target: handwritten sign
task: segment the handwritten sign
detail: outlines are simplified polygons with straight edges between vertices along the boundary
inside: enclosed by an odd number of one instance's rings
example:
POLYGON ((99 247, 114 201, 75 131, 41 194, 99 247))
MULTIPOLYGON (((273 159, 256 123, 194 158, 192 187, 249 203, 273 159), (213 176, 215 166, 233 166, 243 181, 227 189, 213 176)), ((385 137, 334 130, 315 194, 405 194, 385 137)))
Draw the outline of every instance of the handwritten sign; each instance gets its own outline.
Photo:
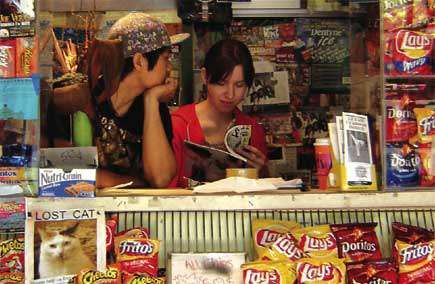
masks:
POLYGON ((242 273, 240 267, 245 261, 245 253, 188 253, 186 254, 171 254, 170 275, 170 283, 177 284, 221 284, 242 283, 242 273))

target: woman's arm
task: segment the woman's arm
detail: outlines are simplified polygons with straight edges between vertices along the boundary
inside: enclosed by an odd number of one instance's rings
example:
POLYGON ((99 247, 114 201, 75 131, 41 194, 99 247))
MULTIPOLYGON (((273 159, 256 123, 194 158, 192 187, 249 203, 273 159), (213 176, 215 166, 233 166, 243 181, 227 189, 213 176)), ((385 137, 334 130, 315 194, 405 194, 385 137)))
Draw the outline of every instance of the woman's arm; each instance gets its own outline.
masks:
POLYGON ((176 163, 173 151, 166 135, 163 125, 159 109, 159 102, 161 98, 174 93, 176 89, 176 83, 171 82, 167 84, 155 87, 147 91, 144 95, 144 122, 142 148, 142 160, 145 179, 154 187, 167 187, 176 173, 176 163))

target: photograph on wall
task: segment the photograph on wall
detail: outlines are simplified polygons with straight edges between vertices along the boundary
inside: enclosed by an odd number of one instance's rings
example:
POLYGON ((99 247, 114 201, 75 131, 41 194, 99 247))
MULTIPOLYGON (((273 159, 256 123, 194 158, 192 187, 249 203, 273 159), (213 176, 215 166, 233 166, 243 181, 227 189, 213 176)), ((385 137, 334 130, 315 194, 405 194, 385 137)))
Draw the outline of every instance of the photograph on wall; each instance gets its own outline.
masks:
POLYGON ((0 3, 0 38, 8 38, 28 36, 34 36, 35 32, 35 17, 34 0, 2 0, 0 3))
POLYGON ((289 95, 288 72, 284 71, 280 71, 278 72, 256 73, 254 79, 252 87, 251 87, 248 95, 244 101, 244 105, 260 105, 283 104, 287 104, 290 102, 289 95))
POLYGON ((106 257, 105 244, 105 234, 104 211, 99 209, 87 208, 85 209, 59 210, 51 209, 28 212, 28 217, 26 221, 26 263, 25 267, 26 271, 26 279, 31 280, 53 279, 75 275, 84 269, 93 269, 104 270, 106 257))

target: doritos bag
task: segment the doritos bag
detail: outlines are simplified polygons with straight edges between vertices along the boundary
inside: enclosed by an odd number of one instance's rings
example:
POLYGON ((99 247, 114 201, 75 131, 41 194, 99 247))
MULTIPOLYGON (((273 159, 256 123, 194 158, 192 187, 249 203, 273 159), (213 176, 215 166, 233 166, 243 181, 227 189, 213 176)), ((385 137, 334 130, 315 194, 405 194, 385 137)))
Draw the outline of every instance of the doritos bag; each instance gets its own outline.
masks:
POLYGON ((272 244, 281 236, 287 233, 289 233, 293 230, 300 227, 298 223, 290 221, 269 220, 261 219, 253 219, 252 222, 252 230, 255 250, 260 258, 265 252, 266 248, 272 244))
POLYGON ((382 260, 378 261, 372 261, 361 263, 351 263, 347 264, 347 284, 360 284, 379 283, 398 284, 398 277, 397 270, 393 264, 387 260, 382 260))
POLYGON ((295 230, 294 230, 293 234, 298 240, 299 247, 307 254, 311 257, 327 257, 329 258, 334 257, 338 257, 337 241, 334 235, 331 230, 329 225, 319 225, 321 226, 307 227, 295 230))
POLYGON ((393 144, 387 145, 386 150, 386 165, 387 179, 386 181, 388 186, 397 187, 407 187, 416 186, 419 184, 420 176, 420 157, 415 149, 407 143, 401 144, 393 144))
POLYGON ((271 261, 273 262, 257 262, 247 263, 242 265, 243 277, 244 284, 293 284, 296 279, 296 275, 294 269, 294 264, 287 262, 271 261))

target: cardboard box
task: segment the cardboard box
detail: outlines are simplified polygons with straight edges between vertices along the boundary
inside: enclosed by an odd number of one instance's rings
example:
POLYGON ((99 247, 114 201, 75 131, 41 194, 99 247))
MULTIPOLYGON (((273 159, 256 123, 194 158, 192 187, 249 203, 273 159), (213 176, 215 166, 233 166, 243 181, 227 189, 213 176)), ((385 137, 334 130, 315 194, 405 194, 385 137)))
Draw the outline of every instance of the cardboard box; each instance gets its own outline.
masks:
POLYGON ((41 164, 39 171, 39 196, 44 197, 95 197, 97 158, 97 151, 96 147, 70 147, 68 148, 46 148, 40 150, 41 156, 40 158, 41 164))

